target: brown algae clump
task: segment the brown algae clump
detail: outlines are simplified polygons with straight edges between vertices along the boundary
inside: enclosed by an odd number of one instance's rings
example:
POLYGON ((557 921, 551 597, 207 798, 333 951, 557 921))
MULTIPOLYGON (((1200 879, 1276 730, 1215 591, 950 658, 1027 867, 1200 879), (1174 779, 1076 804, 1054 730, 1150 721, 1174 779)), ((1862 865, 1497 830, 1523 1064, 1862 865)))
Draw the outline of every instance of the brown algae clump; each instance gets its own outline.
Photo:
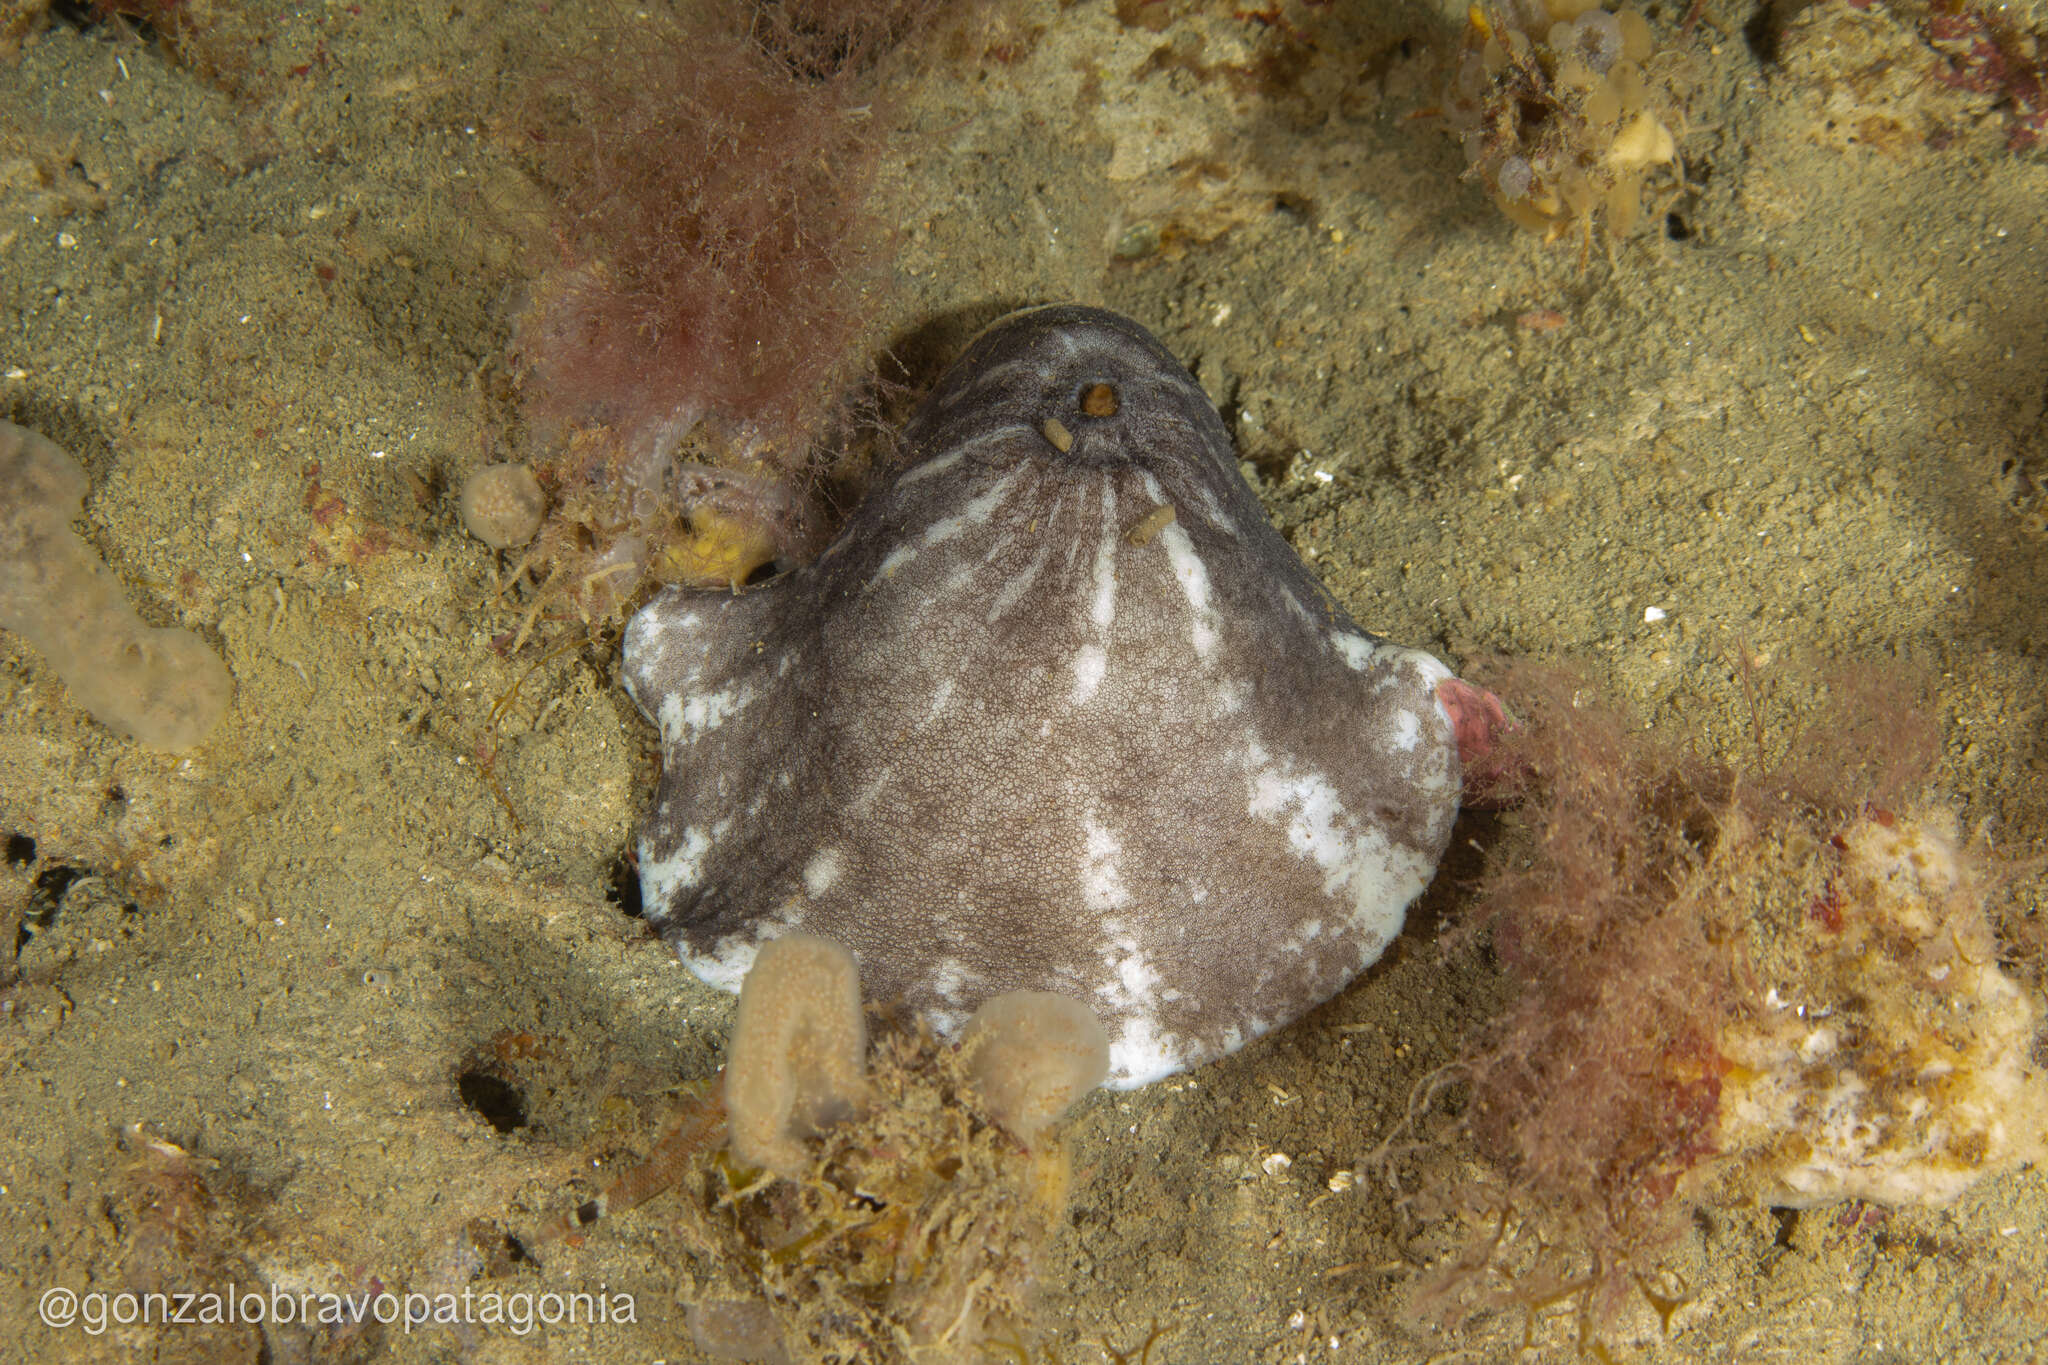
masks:
POLYGON ((1678 79, 1682 58, 1656 50, 1647 20, 1633 7, 1610 10, 1590 0, 1506 0, 1500 5, 1471 6, 1462 57, 1441 105, 1446 125, 1464 144, 1470 175, 1484 183, 1507 218, 1551 241, 1572 233, 1588 243, 1599 226, 1615 241, 1626 236, 1640 217, 1646 188, 1656 181, 1684 184, 1678 144, 1683 124, 1678 79))
POLYGON ((2002 884, 1938 806, 1910 801, 1933 754, 1932 731, 1913 702, 1838 681, 1821 723, 1791 739, 1784 762, 1759 757, 1753 768, 1699 758, 1659 739, 1570 677, 1520 665, 1494 683, 1522 720, 1501 745, 1521 797, 1477 905, 1510 994, 1476 1033, 1462 1062, 1433 1079, 1432 1098, 1466 1081, 1470 1100, 1455 1124, 1482 1161, 1475 1173, 1413 1198, 1423 1215, 1469 1220, 1471 1242, 1419 1278, 1411 1304, 1420 1317, 1453 1326, 1486 1309, 1577 1301, 1582 1346, 1615 1329, 1620 1308, 1638 1293, 1666 1313, 1649 1288, 1705 1205, 1805 1206, 1850 1199, 1941 1207, 1981 1179, 2048 1155, 2048 1079, 2029 1053, 2040 1012, 2023 987, 1999 968, 1992 918, 2002 884))
POLYGON ((0 568, 0 626, 19 633, 39 650, 85 709, 108 728, 153 748, 176 751, 198 745, 220 720, 233 694, 233 682, 221 658, 189 630, 148 627, 129 604, 116 577, 68 524, 80 511, 89 480, 77 462, 48 438, 10 423, 0 424, 0 568))
MULTIPOLYGON (((866 1072, 846 1064, 863 1034, 850 954, 825 940, 794 935, 764 945, 743 987, 726 1077, 733 1146, 704 1172, 705 1232, 720 1249, 716 1276, 689 1315, 698 1347, 717 1358, 905 1362, 982 1361, 995 1342, 1025 1337, 1038 1257, 1064 1209, 1069 1182, 1068 1158, 1057 1141, 1024 1140, 979 1091, 969 1050, 946 1046, 922 1029, 885 1029, 867 1058, 866 1072), (750 1151, 765 1151, 778 1170, 751 1167, 750 1151)), ((1101 1077, 1107 1042, 1066 1008, 1013 999, 984 1021, 983 1058, 1035 1051, 1048 1038, 1093 1061, 1054 1080, 1028 1059, 1034 1080, 1005 1079, 1004 1093, 1029 1097, 1010 1121, 1039 1129, 1101 1077)))

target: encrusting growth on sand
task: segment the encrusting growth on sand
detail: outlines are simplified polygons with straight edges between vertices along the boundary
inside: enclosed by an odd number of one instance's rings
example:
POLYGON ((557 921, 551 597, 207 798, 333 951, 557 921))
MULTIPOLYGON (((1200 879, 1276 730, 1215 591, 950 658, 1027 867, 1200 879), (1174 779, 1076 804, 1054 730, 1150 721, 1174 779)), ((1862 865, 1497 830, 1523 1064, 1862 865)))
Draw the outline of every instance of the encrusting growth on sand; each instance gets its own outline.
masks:
POLYGON ((1768 854, 1788 879, 1818 871, 1822 883, 1793 918, 1768 925, 1754 959, 1760 995, 1718 1037, 1723 1069, 1714 1167, 1701 1173, 1702 1183, 1783 1207, 1805 1207, 1851 1199, 1895 1205, 1946 1206, 1982 1178, 2048 1157, 2048 1080, 2029 1057, 2040 1013, 2023 987, 2002 970, 1986 903, 1998 884, 1945 810, 1933 806, 1907 815, 1872 808, 1815 848, 1794 839, 1768 854))
POLYGON ((219 656, 190 630, 148 627, 129 604, 118 580, 87 544, 69 529, 89 485, 83 468, 53 442, 33 431, 0 421, 0 579, 0 626, 21 634, 42 653, 79 703, 108 728, 153 748, 178 751, 198 745, 219 721, 233 695, 233 681, 219 656))

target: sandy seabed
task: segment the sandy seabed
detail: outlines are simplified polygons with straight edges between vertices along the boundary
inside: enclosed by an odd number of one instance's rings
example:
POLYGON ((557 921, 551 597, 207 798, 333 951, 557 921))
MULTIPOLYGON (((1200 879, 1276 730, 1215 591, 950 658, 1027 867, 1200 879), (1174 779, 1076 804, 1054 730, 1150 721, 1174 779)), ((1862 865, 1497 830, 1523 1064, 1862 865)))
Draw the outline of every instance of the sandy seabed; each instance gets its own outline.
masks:
MULTIPOLYGON (((520 199, 518 151, 491 120, 534 29, 575 27, 577 6, 292 6, 233 95, 138 39, 52 20, 0 74, 0 414, 73 450, 92 474, 83 529, 153 624, 186 624, 220 648, 239 690, 225 723, 190 755, 148 753, 96 726, 25 643, 0 634, 0 829, 26 929, 0 1009, 0 1358, 207 1360, 694 1359, 681 1317, 699 1273, 660 1198, 534 1255, 539 1236, 604 1183, 603 1154, 643 1148, 668 1096, 716 1071, 731 1010, 625 912, 623 859, 656 770, 651 731, 619 690, 608 646, 503 656, 517 606, 492 600, 502 561, 461 530, 450 489, 503 448, 502 355, 531 251, 490 207, 520 199), (39 1294, 228 1286, 320 1291, 511 1289, 630 1293, 635 1322, 536 1329, 44 1328, 39 1294)), ((1496 652, 1566 658, 1709 751, 1751 742, 1736 660, 1850 662, 1933 677, 1944 744, 1934 781, 1970 828, 2022 856, 2048 836, 2043 728, 2048 452, 2048 157, 2010 150, 1995 108, 1871 136, 1815 46, 1769 51, 1785 15, 1709 0, 1699 32, 1685 156, 1694 188, 1614 251, 1547 244, 1507 223, 1468 181, 1458 145, 1423 118, 1462 17, 1421 2, 1273 10, 1311 24, 1285 86, 1230 78, 1274 41, 1275 22, 1222 3, 1015 3, 981 18, 1007 60, 914 63, 876 195, 899 244, 892 290, 876 292, 874 345, 1025 302, 1071 298, 1117 308, 1148 324, 1226 406, 1272 518, 1365 627, 1458 661, 1496 652)), ((1452 1342, 1401 1319, 1412 1264, 1452 1244, 1403 1222, 1383 1185, 1350 1175, 1501 989, 1486 956, 1430 948, 1465 892, 1444 878, 1398 951, 1309 1019, 1194 1075, 1085 1103, 1068 1126, 1077 1184, 1040 1289, 1047 1358, 1091 1362, 1146 1340, 1156 1363, 1575 1358, 1570 1313, 1492 1317, 1452 1342)), ((1667 1267, 1684 1305, 1616 1337, 1619 1359, 1825 1361, 2048 1360, 2048 1177, 2023 1171, 1939 1211, 1709 1209, 1667 1267)), ((2008 929, 2034 913, 2043 879, 2023 870, 2000 913, 2008 929)))

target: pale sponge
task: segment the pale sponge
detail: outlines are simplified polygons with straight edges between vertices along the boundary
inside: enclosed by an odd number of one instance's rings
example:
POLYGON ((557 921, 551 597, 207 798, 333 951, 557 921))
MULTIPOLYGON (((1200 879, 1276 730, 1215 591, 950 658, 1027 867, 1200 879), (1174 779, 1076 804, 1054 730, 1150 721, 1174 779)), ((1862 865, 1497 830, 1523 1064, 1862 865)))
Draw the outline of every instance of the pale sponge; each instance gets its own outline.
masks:
POLYGON ((796 934, 763 944, 744 980, 728 1050, 724 1087, 731 1150, 741 1161, 787 1175, 800 1174, 807 1162, 800 1139, 850 1115, 862 1105, 867 1095, 865 1068, 866 1037, 856 963, 847 949, 825 939, 796 934))
POLYGON ((132 610, 115 576, 68 526, 79 511, 89 480, 76 461, 45 436, 0 421, 0 586, 0 627, 19 633, 42 653, 82 706, 108 728, 156 749, 179 750, 198 744, 220 719, 234 691, 224 663, 196 635, 178 628, 150 628, 132 610))
POLYGON ((1906 817, 1873 812, 1838 835, 1840 869, 1807 913, 1806 933, 1756 964, 1762 1006, 1718 1040, 1725 1062, 1716 1145, 1723 1167, 1741 1171, 1751 1187, 1774 1206, 1805 1207, 1846 1199, 1939 1207, 1950 1204, 1979 1179, 2048 1158, 2048 1077, 2031 1056, 2039 1013, 2023 986, 2001 971, 1986 904, 1998 884, 1976 869, 1947 813, 1933 809, 1906 817))
POLYGON ((969 1071, 992 1117, 1019 1140, 1028 1143, 1075 1101, 1102 1082, 1108 1071, 1108 1039, 1094 1013, 1078 1000, 1049 992, 1013 991, 990 998, 973 1015, 961 1036, 969 1071))

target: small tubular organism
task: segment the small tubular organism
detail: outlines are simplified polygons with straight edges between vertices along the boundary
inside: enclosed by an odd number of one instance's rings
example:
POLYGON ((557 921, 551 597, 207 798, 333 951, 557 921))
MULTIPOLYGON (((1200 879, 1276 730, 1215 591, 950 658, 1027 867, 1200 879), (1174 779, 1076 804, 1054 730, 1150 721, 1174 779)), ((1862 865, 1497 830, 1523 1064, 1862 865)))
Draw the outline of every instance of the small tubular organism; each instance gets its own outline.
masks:
POLYGON ((883 1028, 864 1059, 855 961, 845 949, 826 940, 792 934, 763 944, 745 978, 726 1069, 729 1151, 711 1159, 712 1179, 703 1193, 704 1235, 725 1247, 721 1273, 689 1312, 690 1331, 699 1349, 716 1359, 874 1362, 879 1365, 985 1362, 998 1340, 1025 1341, 1039 1256, 1064 1207, 1071 1179, 1066 1151, 1044 1126, 1105 1073, 1107 1043, 1086 1007, 1045 994, 1020 993, 991 1000, 969 1025, 980 1043, 953 1047, 924 1026, 883 1028))
POLYGON ((850 952, 826 939, 794 934, 763 945, 745 979, 732 1031, 725 1074, 725 1096, 732 1152, 740 1160, 787 1176, 799 1173, 808 1161, 801 1139, 857 1111, 866 1098, 866 1035, 857 968, 850 952))
POLYGON ((1615 240, 1625 237, 1641 217, 1646 188, 1659 179, 1681 187, 1685 181, 1678 146, 1683 126, 1679 55, 1656 50, 1646 18, 1632 7, 1609 10, 1592 0, 1504 0, 1498 5, 1471 6, 1462 54, 1440 108, 1446 127, 1464 143, 1469 176, 1482 182, 1509 220, 1552 241, 1573 234, 1588 244, 1598 227, 1615 240))
POLYGON ((1030 1143, 1079 1098, 1102 1083, 1108 1072, 1108 1039, 1095 1014, 1079 1000, 1049 992, 1015 990, 991 998, 976 1010, 963 1031, 962 1046, 968 1057, 968 1070, 993 1118, 1022 1142, 1030 1143))
POLYGON ((190 630, 148 627, 130 606, 116 577, 68 524, 79 513, 89 480, 78 463, 52 441, 22 427, 0 421, 0 626, 21 634, 41 652, 85 710, 110 729, 153 748, 179 752, 199 744, 220 720, 233 694, 233 681, 221 658, 190 630))

